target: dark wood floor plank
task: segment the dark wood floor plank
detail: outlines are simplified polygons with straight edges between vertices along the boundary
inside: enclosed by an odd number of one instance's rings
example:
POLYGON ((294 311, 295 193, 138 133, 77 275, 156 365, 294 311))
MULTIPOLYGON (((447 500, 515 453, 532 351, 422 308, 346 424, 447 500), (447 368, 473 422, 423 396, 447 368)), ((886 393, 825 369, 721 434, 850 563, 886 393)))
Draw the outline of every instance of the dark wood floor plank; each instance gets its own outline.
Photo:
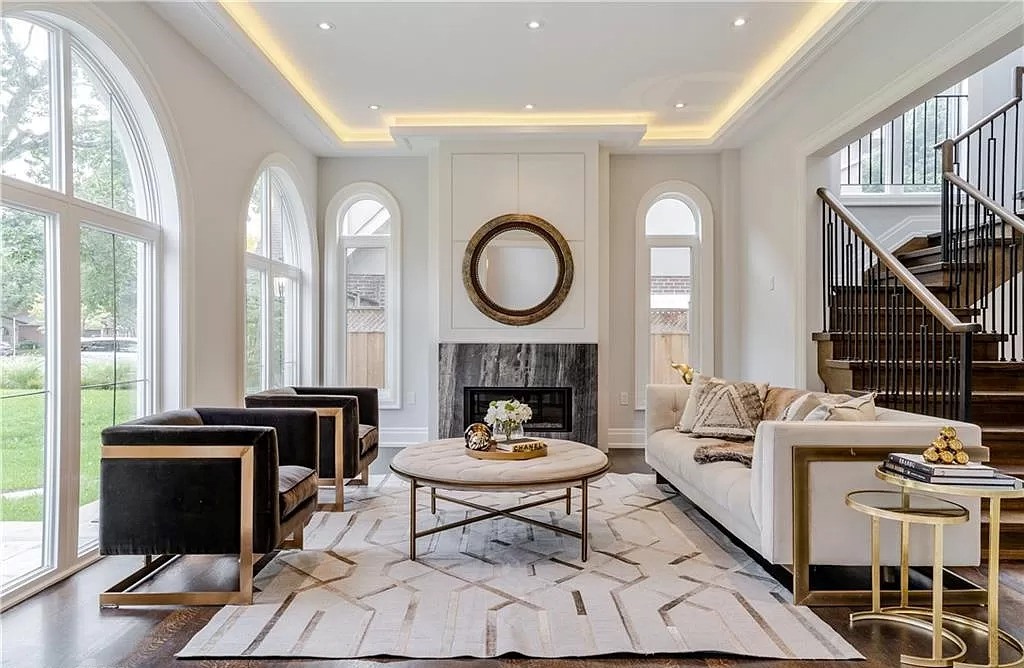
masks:
MULTIPOLYGON (((12 668, 254 668, 534 668, 889 668, 898 665, 900 653, 930 653, 930 641, 925 634, 887 623, 860 623, 851 627, 848 621, 850 608, 815 608, 815 612, 866 655, 868 661, 780 661, 717 656, 690 657, 626 655, 556 660, 527 658, 415 660, 386 658, 367 660, 178 660, 173 657, 216 612, 217 608, 128 608, 100 610, 97 594, 138 567, 142 558, 119 557, 102 560, 1 615, 0 665, 12 668)), ((153 588, 183 588, 215 581, 225 588, 232 586, 236 571, 231 558, 188 557, 171 566, 153 584, 153 588)), ((1024 637, 1024 564, 1006 564, 1001 575, 1002 588, 1001 607, 1004 628, 1018 637, 1024 637)), ((612 452, 612 471, 624 473, 648 470, 641 451, 619 451, 612 452)), ((964 634, 972 648, 971 660, 982 660, 984 643, 981 637, 964 634)), ((958 569, 967 578, 983 584, 986 576, 984 568, 958 569)), ((956 610, 984 620, 985 608, 969 607, 956 610)), ((1006 650, 1005 660, 1013 658, 1006 650)))

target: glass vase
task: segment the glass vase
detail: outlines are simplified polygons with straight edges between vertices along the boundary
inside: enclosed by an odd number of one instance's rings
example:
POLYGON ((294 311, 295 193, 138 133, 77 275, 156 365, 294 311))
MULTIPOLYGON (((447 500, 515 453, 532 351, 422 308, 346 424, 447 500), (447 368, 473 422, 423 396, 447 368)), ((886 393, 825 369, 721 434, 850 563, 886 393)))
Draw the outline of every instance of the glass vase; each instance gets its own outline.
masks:
POLYGON ((525 434, 522 423, 510 422, 503 425, 504 429, 505 441, 510 441, 515 439, 524 438, 525 434))

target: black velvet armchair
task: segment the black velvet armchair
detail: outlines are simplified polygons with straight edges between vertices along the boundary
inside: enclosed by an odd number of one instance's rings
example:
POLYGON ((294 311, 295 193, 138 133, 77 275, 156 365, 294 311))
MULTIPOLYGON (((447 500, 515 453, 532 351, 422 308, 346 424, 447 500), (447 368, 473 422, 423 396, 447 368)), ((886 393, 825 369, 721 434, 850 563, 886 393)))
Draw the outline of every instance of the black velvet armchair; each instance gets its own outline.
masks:
POLYGON ((370 464, 377 458, 379 441, 378 388, 311 387, 292 386, 272 389, 246 396, 245 405, 250 408, 264 407, 287 408, 314 408, 320 416, 320 442, 318 471, 321 483, 335 486, 335 509, 344 510, 344 479, 359 476, 366 483, 370 464))
POLYGON ((253 554, 268 554, 282 547, 302 549, 304 527, 317 507, 317 476, 318 420, 315 410, 280 409, 201 408, 163 412, 104 429, 100 470, 100 553, 106 555, 145 555, 145 566, 100 596, 101 606, 170 604, 203 605, 252 602, 253 554), (239 587, 237 591, 152 593, 131 591, 168 562, 184 554, 239 554, 239 587))

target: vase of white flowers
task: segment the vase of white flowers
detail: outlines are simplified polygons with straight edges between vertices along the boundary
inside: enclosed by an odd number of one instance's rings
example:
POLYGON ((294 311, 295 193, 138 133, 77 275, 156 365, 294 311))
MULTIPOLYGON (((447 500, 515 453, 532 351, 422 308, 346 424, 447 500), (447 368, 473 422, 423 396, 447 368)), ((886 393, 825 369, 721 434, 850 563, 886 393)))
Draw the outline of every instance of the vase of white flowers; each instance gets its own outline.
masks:
POLYGON ((506 441, 524 436, 523 424, 532 418, 532 411, 529 406, 514 399, 491 401, 483 421, 490 426, 494 432, 504 434, 506 441))

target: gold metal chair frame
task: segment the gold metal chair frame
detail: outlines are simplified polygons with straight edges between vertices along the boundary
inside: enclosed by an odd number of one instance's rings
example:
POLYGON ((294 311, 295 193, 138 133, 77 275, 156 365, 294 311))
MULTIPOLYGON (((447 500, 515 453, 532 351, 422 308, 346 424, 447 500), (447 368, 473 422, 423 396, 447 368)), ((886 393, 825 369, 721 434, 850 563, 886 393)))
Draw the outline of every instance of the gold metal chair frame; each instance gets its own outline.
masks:
MULTIPOLYGON (((792 516, 793 562, 791 567, 793 600, 797 605, 842 606, 870 605, 872 598, 871 590, 832 590, 812 589, 810 581, 810 493, 810 464, 820 462, 880 462, 893 450, 895 446, 877 445, 851 445, 846 447, 815 445, 801 445, 792 447, 792 516)), ((944 594, 946 602, 952 605, 984 605, 987 601, 987 591, 946 570, 944 574, 971 586, 967 589, 946 590, 944 594)), ((932 590, 908 591, 909 602, 913 604, 927 604, 932 598, 932 590)), ((892 590, 881 591, 881 602, 887 605, 894 605, 901 599, 901 592, 892 590)), ((904 452, 923 452, 926 447, 902 446, 898 448, 904 452)))
MULTIPOLYGON (((344 511, 344 444, 343 431, 344 425, 343 408, 331 408, 319 407, 315 409, 319 417, 333 418, 335 422, 334 435, 334 478, 320 478, 319 481, 322 486, 335 487, 335 502, 331 509, 338 511, 344 511)), ((366 485, 369 479, 369 471, 368 467, 360 471, 361 484, 366 485)), ((316 458, 319 463, 319 450, 316 458)))
MULTIPOLYGON (((252 445, 191 446, 183 445, 120 445, 101 447, 102 459, 239 459, 241 464, 239 583, 237 590, 229 591, 182 592, 141 592, 131 591, 182 555, 161 555, 155 559, 150 555, 145 555, 145 565, 99 595, 100 607, 115 607, 121 605, 201 605, 252 604, 254 568, 252 543, 253 533, 254 454, 252 445)), ((302 536, 299 528, 297 539, 301 545, 302 536)))
MULTIPOLYGON (((132 591, 183 555, 144 555, 144 565, 99 595, 100 607, 116 607, 120 605, 216 605, 239 604, 248 605, 252 603, 254 577, 269 561, 274 552, 263 555, 256 563, 252 547, 253 527, 254 462, 253 445, 196 446, 176 445, 121 445, 101 447, 101 458, 113 459, 239 459, 241 463, 239 585, 237 590, 201 592, 138 592, 132 591)), ((300 523, 293 530, 290 538, 281 542, 280 549, 302 549, 304 544, 304 524, 300 523)))

